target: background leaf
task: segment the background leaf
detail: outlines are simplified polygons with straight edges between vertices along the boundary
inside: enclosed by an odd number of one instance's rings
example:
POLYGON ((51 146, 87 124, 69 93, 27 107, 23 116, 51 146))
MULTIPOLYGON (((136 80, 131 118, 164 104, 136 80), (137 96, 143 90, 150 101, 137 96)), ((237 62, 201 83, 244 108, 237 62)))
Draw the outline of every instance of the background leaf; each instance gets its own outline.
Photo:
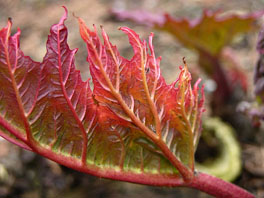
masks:
POLYGON ((153 14, 146 11, 141 10, 129 11, 124 11, 112 10, 113 14, 121 20, 125 20, 129 19, 138 23, 154 27, 170 33, 180 42, 186 47, 195 50, 208 53, 214 56, 219 54, 224 46, 230 43, 237 34, 253 30, 257 28, 256 19, 263 15, 263 12, 257 12, 250 14, 242 16, 236 15, 222 16, 220 11, 216 12, 205 10, 200 18, 194 19, 192 20, 184 18, 179 19, 175 18, 168 14, 153 14))

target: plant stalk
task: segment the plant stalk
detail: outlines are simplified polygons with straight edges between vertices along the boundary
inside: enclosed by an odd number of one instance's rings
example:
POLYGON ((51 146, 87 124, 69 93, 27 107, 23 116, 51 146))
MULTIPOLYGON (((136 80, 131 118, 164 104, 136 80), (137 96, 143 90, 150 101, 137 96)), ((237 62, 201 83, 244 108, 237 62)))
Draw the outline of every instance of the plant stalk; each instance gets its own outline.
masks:
POLYGON ((223 198, 254 198, 255 196, 249 192, 231 183, 225 181, 216 177, 203 173, 197 173, 197 174, 192 181, 192 182, 186 184, 186 187, 189 187, 194 188, 207 193, 216 197, 223 198))

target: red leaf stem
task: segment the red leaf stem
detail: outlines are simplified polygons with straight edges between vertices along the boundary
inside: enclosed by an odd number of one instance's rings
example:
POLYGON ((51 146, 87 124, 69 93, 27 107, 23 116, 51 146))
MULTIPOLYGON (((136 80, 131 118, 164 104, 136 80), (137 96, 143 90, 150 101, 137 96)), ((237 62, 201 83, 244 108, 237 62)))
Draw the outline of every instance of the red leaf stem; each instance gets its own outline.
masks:
POLYGON ((219 198, 254 198, 255 196, 247 191, 231 183, 225 181, 216 177, 203 173, 197 173, 197 174, 194 178, 191 183, 187 184, 186 186, 201 190, 202 191, 219 198))

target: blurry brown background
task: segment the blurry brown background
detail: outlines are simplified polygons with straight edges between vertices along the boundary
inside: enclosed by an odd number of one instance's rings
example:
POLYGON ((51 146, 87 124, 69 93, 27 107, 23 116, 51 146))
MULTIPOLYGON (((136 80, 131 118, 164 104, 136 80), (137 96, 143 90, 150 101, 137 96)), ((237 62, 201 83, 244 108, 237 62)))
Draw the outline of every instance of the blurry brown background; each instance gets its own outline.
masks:
MULTIPOLYGON (((69 42, 70 48, 79 48, 76 58, 76 65, 82 72, 85 79, 89 76, 85 47, 79 35, 77 20, 73 17, 72 13, 83 18, 89 26, 96 25, 103 25, 110 37, 111 42, 117 45, 122 55, 126 57, 131 57, 132 50, 129 45, 127 38, 122 32, 117 30, 119 26, 128 26, 134 29, 143 38, 147 38, 148 34, 153 30, 127 22, 118 22, 111 17, 109 13, 110 8, 127 9, 145 9, 157 13, 167 12, 176 17, 187 17, 192 18, 201 16, 202 9, 221 10, 225 13, 234 13, 243 14, 254 11, 264 9, 264 0, 233 0, 150 0, 85 0, 63 0, 59 1, 45 0, 0 0, 0 27, 5 26, 8 17, 13 18, 13 32, 19 26, 22 32, 21 37, 21 47, 25 54, 30 56, 37 61, 41 61, 46 51, 45 45, 50 26, 58 22, 64 11, 60 6, 65 5, 69 12, 69 17, 66 23, 69 31, 69 42)), ((129 198, 142 196, 143 197, 161 198, 180 197, 186 198, 193 197, 210 197, 205 194, 194 190, 182 188, 159 188, 102 179, 87 175, 65 168, 32 153, 23 150, 0 139, 0 197, 7 198, 83 198, 94 197, 119 198, 124 197, 129 198)), ((189 67, 196 67, 196 55, 179 45, 169 34, 155 31, 154 44, 157 56, 162 56, 161 70, 168 83, 176 79, 176 75, 178 71, 178 66, 182 64, 182 57, 186 57, 189 67)), ((257 34, 252 34, 237 38, 232 45, 235 54, 239 57, 238 62, 248 73, 251 81, 253 68, 258 57, 255 49, 257 34)), ((259 168, 263 171, 263 175, 253 175, 244 171, 236 183, 252 191, 260 197, 264 197, 264 166, 259 168)), ((249 155, 264 163, 264 150, 262 145, 254 145, 247 150, 249 155)), ((244 161, 250 158, 242 158, 244 161)), ((246 149, 246 145, 241 146, 246 149)))

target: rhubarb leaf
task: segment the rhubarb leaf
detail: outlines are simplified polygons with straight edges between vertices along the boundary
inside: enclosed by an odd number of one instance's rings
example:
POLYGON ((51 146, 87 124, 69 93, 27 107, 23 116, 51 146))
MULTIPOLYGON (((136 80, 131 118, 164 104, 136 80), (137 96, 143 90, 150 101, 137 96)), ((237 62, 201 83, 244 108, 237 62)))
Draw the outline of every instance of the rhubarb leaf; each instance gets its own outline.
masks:
POLYGON ((258 27, 256 23, 257 18, 263 15, 263 12, 257 12, 250 14, 242 16, 236 15, 225 16, 221 16, 222 13, 218 11, 214 12, 207 10, 205 10, 200 18, 194 19, 192 20, 184 18, 179 19, 173 17, 168 14, 158 15, 160 14, 153 14, 146 11, 141 10, 129 11, 123 11, 113 10, 112 13, 118 18, 122 20, 126 20, 128 19, 137 22, 137 23, 147 25, 170 33, 180 42, 186 47, 195 50, 199 52, 205 52, 210 54, 214 56, 219 55, 223 47, 229 44, 237 34, 254 30, 258 27))
MULTIPOLYGON (((126 27, 119 28, 128 35, 129 41, 134 50, 134 55, 131 60, 127 60, 120 56, 115 46, 111 44, 108 37, 102 28, 102 34, 104 41, 104 45, 100 40, 96 28, 91 32, 80 18, 79 20, 81 36, 87 44, 88 56, 88 60, 90 64, 90 69, 94 84, 94 96, 99 105, 108 107, 118 117, 126 124, 126 128, 132 130, 128 134, 129 142, 137 137, 141 136, 139 144, 145 147, 143 151, 148 153, 143 154, 149 156, 148 152, 156 151, 151 154, 151 158, 157 154, 163 153, 167 158, 171 157, 181 161, 185 165, 193 171, 194 161, 193 155, 200 131, 200 117, 202 110, 202 102, 198 98, 198 81, 193 90, 191 87, 191 77, 186 66, 182 69, 178 80, 168 86, 160 73, 159 63, 161 59, 155 57, 154 49, 152 44, 153 34, 149 36, 149 46, 145 40, 142 41, 134 31, 126 27), (158 146, 150 148, 149 144, 158 146), (172 153, 167 154, 168 150, 172 153)), ((176 160, 174 165, 178 168, 176 160)), ((149 170, 144 164, 144 169, 149 170)), ((111 121, 112 125, 115 122, 111 121)))
POLYGON ((40 154, 61 164, 80 171, 103 177, 147 184, 162 185, 183 185, 185 181, 190 181, 194 175, 194 153, 201 133, 201 115, 203 111, 203 90, 201 96, 198 92, 199 79, 192 89, 191 84, 191 77, 186 65, 182 68, 178 78, 172 85, 167 85, 160 72, 160 58, 155 57, 154 48, 152 44, 153 34, 149 36, 149 42, 142 41, 134 31, 125 27, 121 28, 128 36, 134 51, 133 59, 129 60, 122 57, 115 46, 111 44, 107 35, 102 28, 103 44, 96 30, 89 30, 80 17, 79 20, 81 36, 87 45, 88 59, 91 75, 93 79, 94 89, 90 90, 89 81, 83 82, 79 72, 75 69, 74 58, 77 49, 71 50, 67 43, 67 29, 63 22, 67 19, 67 9, 59 23, 52 26, 47 41, 47 52, 42 63, 38 63, 25 56, 19 47, 19 32, 10 37, 11 21, 0 33, 0 86, 0 135, 10 141, 22 147, 40 154))
POLYGON ((234 15, 228 16, 218 16, 222 13, 218 12, 212 12, 205 10, 202 15, 200 19, 191 21, 186 19, 178 20, 168 15, 165 15, 165 21, 163 25, 158 27, 172 34, 182 43, 188 48, 203 52, 206 52, 214 56, 219 55, 224 46, 228 45, 233 39, 236 35, 256 29, 256 19, 260 17, 264 13, 258 12, 243 16, 234 15))

